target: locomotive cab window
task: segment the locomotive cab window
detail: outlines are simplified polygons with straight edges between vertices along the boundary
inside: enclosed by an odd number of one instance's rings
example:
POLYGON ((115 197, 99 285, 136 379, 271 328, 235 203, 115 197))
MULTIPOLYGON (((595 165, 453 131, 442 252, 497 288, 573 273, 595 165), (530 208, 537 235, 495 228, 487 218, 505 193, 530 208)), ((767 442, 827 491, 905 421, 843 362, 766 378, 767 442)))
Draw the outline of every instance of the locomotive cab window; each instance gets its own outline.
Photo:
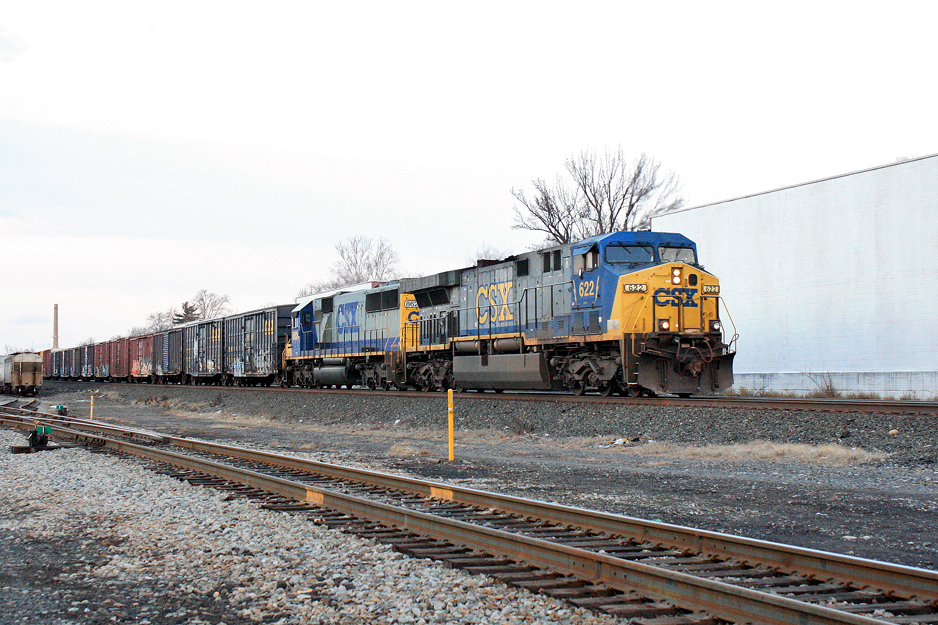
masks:
POLYGON ((583 254, 578 254, 573 257, 573 271, 578 274, 584 271, 589 271, 598 267, 599 261, 599 253, 597 247, 593 247, 583 254))
POLYGON ((631 265, 642 264, 649 264, 654 263, 654 250, 652 246, 611 244, 605 248, 605 262, 612 264, 627 264, 631 265))
POLYGON ((672 262, 681 262, 693 264, 697 263, 696 254, 694 248, 673 246, 662 245, 658 247, 659 258, 661 263, 672 262))

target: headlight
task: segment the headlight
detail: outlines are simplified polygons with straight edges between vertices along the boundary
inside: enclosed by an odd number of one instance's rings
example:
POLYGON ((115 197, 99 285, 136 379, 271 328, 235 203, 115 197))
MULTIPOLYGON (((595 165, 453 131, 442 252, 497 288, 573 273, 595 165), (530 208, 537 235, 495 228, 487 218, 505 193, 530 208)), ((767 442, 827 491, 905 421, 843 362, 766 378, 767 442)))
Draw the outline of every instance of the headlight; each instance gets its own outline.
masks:
POLYGON ((670 280, 672 284, 677 285, 681 284, 682 280, 682 271, 680 267, 675 267, 671 269, 671 278, 670 280))
POLYGON ((667 319, 659 319, 658 322, 658 330, 661 332, 666 332, 670 331, 670 321, 667 319))
POLYGON ((712 332, 718 332, 722 330, 722 325, 720 321, 718 320, 712 320, 710 324, 710 328, 712 332))

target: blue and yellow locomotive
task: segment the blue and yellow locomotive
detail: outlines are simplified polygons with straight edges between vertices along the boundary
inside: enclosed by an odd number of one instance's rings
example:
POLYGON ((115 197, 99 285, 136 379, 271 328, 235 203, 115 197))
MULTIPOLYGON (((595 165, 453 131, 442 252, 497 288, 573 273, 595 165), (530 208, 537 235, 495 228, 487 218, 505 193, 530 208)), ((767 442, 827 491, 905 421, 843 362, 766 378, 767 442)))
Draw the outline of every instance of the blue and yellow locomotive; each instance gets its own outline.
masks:
POLYGON ((284 384, 314 387, 364 385, 370 388, 570 390, 576 395, 591 390, 603 394, 705 394, 727 390, 732 384, 735 335, 727 341, 722 323, 719 280, 699 266, 695 244, 682 235, 650 232, 616 232, 494 261, 482 260, 472 267, 382 284, 369 284, 302 299, 292 312, 292 336, 283 357, 284 384))

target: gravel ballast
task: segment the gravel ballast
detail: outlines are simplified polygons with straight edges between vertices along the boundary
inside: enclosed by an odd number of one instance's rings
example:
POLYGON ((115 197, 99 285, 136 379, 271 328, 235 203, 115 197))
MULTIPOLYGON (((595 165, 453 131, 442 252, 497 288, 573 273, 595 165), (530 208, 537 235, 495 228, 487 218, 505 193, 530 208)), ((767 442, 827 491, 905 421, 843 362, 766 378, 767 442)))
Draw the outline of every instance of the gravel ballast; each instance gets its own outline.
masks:
MULTIPOLYGON (((255 505, 147 471, 129 461, 76 448, 29 455, 3 455, 0 464, 3 481, 0 491, 4 512, 0 514, 0 623, 227 623, 560 623, 615 623, 614 619, 599 616, 477 576, 399 555, 384 545, 320 527, 300 518, 260 509, 255 505)), ((21 444, 21 435, 3 431, 0 440, 4 445, 21 444)))
MULTIPOLYGON (((935 417, 617 406, 483 398, 470 394, 456 395, 457 461, 446 462, 446 400, 443 394, 386 397, 367 393, 317 392, 52 383, 43 391, 45 404, 68 404, 70 414, 87 415, 94 395, 96 418, 163 432, 273 450, 523 496, 920 567, 938 568, 938 466, 936 462, 938 427, 935 417)), ((263 610, 262 622, 433 622, 608 622, 595 615, 563 613, 555 601, 545 613, 501 605, 481 621, 446 604, 440 608, 419 598, 447 596, 447 590, 414 595, 406 582, 387 582, 406 607, 391 615, 389 604, 366 604, 364 597, 376 587, 353 579, 356 569, 407 569, 425 584, 426 561, 406 561, 381 546, 303 523, 302 533, 317 545, 297 544, 292 525, 300 521, 239 502, 110 460, 121 467, 117 484, 108 484, 99 496, 74 496, 90 478, 76 477, 77 484, 28 480, 24 469, 21 482, 2 491, 11 513, 3 518, 4 562, 16 562, 16 550, 29 543, 37 554, 67 554, 59 560, 38 558, 20 574, 2 582, 4 601, 25 601, 18 584, 30 576, 61 591, 120 572, 112 557, 127 548, 139 567, 152 558, 197 591, 183 593, 178 586, 160 586, 161 568, 135 568, 122 587, 125 595, 147 592, 160 597, 166 610, 132 616, 152 623, 203 622, 254 622, 263 610), (147 484, 164 482, 172 497, 190 495, 200 502, 175 505, 186 512, 177 519, 166 502, 117 530, 105 529, 133 518, 120 502, 138 498, 137 475, 147 484), (59 537, 30 538, 27 521, 50 514, 86 518, 59 537), (330 590, 332 579, 346 579, 362 595, 347 606, 330 590), (314 620, 295 620, 300 612, 276 612, 297 599, 302 597, 314 620), (258 569, 242 575, 238 566, 266 558, 280 561, 270 572, 258 569), (178 558, 172 541, 196 541, 206 541, 178 558), (358 555, 383 554, 404 564, 376 565, 358 555), (87 576, 88 582, 57 577, 60 571, 87 576), (68 515, 45 502, 72 502, 68 515), (212 517, 221 513, 241 515, 234 523, 212 517), (174 572, 183 560, 194 562, 185 573, 174 572), (303 549, 319 549, 315 566, 303 549), (267 545, 290 545, 282 554, 267 545), (269 523, 290 525, 282 534, 269 523), (372 612, 363 616, 361 605, 371 605, 372 612), (241 559, 237 565, 213 558, 241 559), (137 540, 152 551, 145 557, 137 540), (245 523, 253 528, 240 540, 245 523), (201 505, 208 518, 193 512, 201 505), (251 555, 231 551, 244 546, 251 555), (184 525, 180 517, 199 519, 184 525), (90 537, 88 528, 104 528, 90 537)), ((456 588, 475 588, 489 602, 496 596, 524 602, 533 596, 478 578, 432 566, 443 575, 463 580, 456 588)), ((70 622, 102 622, 148 600, 133 599, 108 608, 108 619, 96 621, 94 601, 82 606, 73 590, 67 608, 80 607, 70 622)), ((72 462, 44 471, 65 480, 72 462)), ((47 527, 71 526, 49 516, 47 527)), ((36 456, 87 453, 66 450, 36 456)), ((14 462, 60 462, 53 459, 14 462)))

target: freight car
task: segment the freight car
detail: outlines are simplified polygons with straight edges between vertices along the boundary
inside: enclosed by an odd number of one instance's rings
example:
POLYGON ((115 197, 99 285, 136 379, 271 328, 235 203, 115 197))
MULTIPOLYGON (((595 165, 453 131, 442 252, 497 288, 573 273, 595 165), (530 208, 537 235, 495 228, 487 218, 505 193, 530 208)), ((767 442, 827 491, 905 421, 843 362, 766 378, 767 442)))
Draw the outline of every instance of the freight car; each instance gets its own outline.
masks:
POLYGON ((735 336, 725 342, 720 314, 720 282, 698 263, 696 244, 678 233, 617 232, 495 261, 479 261, 476 266, 429 276, 317 295, 300 301, 294 310, 291 342, 285 356, 284 383, 311 387, 364 385, 370 388, 466 389, 502 391, 506 389, 568 390, 578 395, 588 391, 636 395, 713 393, 731 387, 735 336))
POLYGON ((38 396, 43 383, 43 355, 39 353, 22 352, 0 356, 0 392, 11 394, 30 396, 38 396))

